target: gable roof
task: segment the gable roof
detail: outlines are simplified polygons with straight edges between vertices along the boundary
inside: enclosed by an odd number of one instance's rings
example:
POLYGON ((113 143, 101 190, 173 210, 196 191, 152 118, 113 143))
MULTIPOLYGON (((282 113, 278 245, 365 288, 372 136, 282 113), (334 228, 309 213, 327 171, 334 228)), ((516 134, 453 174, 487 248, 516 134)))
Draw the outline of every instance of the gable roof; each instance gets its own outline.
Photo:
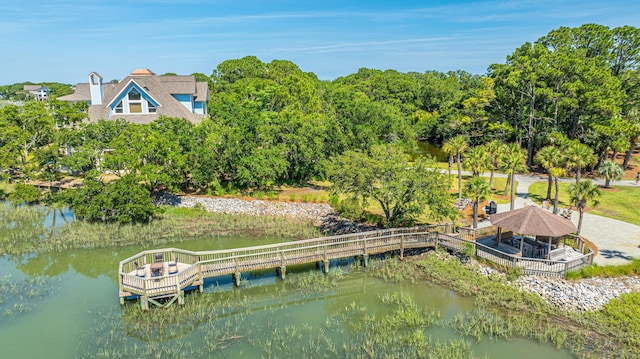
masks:
MULTIPOLYGON (((101 118, 108 119, 110 114, 110 108, 123 92, 133 83, 149 97, 159 104, 155 114, 113 114, 111 118, 121 118, 133 123, 148 123, 162 116, 184 118, 192 122, 200 122, 206 115, 192 113, 172 95, 177 94, 187 94, 193 96, 194 100, 200 102, 209 100, 208 82, 196 82, 195 77, 190 75, 176 76, 171 75, 159 76, 147 69, 136 69, 128 76, 118 83, 104 83, 102 104, 89 106, 89 119, 96 120, 101 118)), ((61 97, 60 100, 71 101, 90 101, 90 87, 88 83, 81 83, 76 86, 76 90, 74 94, 61 97)))
POLYGON ((90 93, 90 83, 78 83, 76 85, 74 93, 56 98, 61 101, 77 102, 80 101, 90 101, 91 98, 90 93))

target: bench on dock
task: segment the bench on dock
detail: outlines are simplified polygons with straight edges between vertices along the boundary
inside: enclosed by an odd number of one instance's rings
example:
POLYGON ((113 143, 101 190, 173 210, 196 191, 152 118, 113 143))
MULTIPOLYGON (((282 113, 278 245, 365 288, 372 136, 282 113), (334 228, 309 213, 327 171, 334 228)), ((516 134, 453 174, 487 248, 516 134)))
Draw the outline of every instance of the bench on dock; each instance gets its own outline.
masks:
POLYGON ((501 242, 508 242, 512 244, 513 244, 513 232, 511 231, 505 231, 507 232, 502 232, 500 238, 501 242))
POLYGON ((563 248, 559 248, 551 251, 549 253, 549 258, 547 259, 554 261, 559 261, 563 259, 568 253, 569 252, 573 252, 573 249, 564 247, 563 248))

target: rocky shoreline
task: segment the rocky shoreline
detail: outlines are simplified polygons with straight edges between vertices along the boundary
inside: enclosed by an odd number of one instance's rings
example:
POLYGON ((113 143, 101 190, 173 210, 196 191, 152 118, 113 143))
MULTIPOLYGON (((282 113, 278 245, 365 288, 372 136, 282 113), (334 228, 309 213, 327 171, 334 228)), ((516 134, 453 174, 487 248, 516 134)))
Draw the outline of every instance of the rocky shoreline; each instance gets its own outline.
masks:
MULTIPOLYGON (((266 215, 285 216, 301 220, 312 221, 324 233, 343 234, 377 229, 372 226, 356 223, 340 218, 329 204, 279 202, 259 200, 246 200, 230 198, 218 198, 195 196, 178 196, 167 194, 161 194, 155 198, 155 203, 180 207, 188 207, 201 206, 210 212, 231 214, 266 215)), ((599 310, 610 300, 618 297, 622 294, 640 290, 640 277, 592 278, 574 281, 542 276, 522 276, 510 283, 516 288, 539 295, 551 304, 567 310, 582 312, 599 310)), ((486 275, 505 275, 495 270, 475 263, 477 270, 486 275)))
POLYGON ((179 196, 168 194, 157 195, 154 201, 155 205, 167 205, 190 208, 199 205, 211 212, 215 213, 238 214, 256 215, 260 216, 269 215, 276 215, 317 222, 319 218, 335 213, 333 209, 330 205, 326 204, 286 202, 280 202, 260 200, 247 200, 230 198, 195 196, 179 196))
POLYGON ((231 198, 196 196, 180 196, 163 193, 154 197, 154 204, 191 208, 199 205, 211 213, 240 214, 263 216, 284 216, 299 220, 310 221, 324 233, 339 234, 353 233, 377 229, 376 227, 347 220, 338 216, 329 204, 289 202, 282 202, 259 200, 248 200, 231 198))
MULTIPOLYGON (((508 283, 517 289, 538 295, 551 304, 564 310, 582 312, 599 310, 612 299, 617 298, 622 294, 640 291, 640 276, 629 276, 609 278, 604 277, 588 278, 572 281, 558 278, 543 276, 524 275, 508 283)), ((477 264, 479 272, 487 276, 492 275, 499 275, 504 276, 504 274, 494 269, 477 264)))

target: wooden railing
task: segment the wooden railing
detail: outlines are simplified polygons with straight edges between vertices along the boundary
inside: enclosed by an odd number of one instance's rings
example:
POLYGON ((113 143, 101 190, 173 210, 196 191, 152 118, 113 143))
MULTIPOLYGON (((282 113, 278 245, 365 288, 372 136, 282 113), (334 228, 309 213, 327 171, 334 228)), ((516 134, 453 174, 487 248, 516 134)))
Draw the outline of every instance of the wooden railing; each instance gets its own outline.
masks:
POLYGON ((239 275, 243 272, 275 268, 285 269, 291 265, 318 262, 325 262, 327 267, 329 260, 346 257, 365 256, 399 250, 402 257, 405 249, 430 247, 434 246, 439 232, 433 229, 446 230, 453 230, 453 225, 441 226, 434 227, 398 228, 297 241, 275 244, 225 250, 194 252, 173 248, 145 251, 120 262, 119 273, 120 297, 137 295, 149 298, 157 298, 165 296, 175 296, 187 287, 201 285, 206 278, 230 274, 239 275), (178 273, 153 277, 136 277, 136 268, 155 262, 158 255, 162 255, 163 261, 179 261, 180 267, 178 273))
POLYGON ((568 271, 574 271, 593 263, 594 252, 585 245, 583 240, 578 236, 566 236, 576 243, 576 249, 580 251, 583 255, 567 260, 560 260, 560 261, 523 257, 502 252, 493 247, 487 246, 475 241, 465 239, 455 236, 440 234, 438 245, 454 250, 462 250, 464 243, 469 243, 475 251, 476 256, 490 261, 506 268, 513 269, 519 268, 524 275, 541 275, 565 278, 568 271))
POLYGON ((580 237, 566 237, 581 249, 582 256, 568 261, 556 261, 528 258, 507 254, 472 240, 463 238, 458 234, 443 231, 453 230, 453 225, 444 225, 435 227, 398 228, 289 242, 276 244, 223 250, 194 252, 173 248, 145 251, 119 262, 119 285, 121 301, 125 297, 137 295, 145 299, 179 296, 186 287, 201 286, 205 278, 233 274, 237 284, 240 278, 240 273, 266 269, 279 269, 283 277, 287 266, 306 263, 323 262, 325 270, 332 259, 361 256, 365 259, 368 255, 399 251, 401 258, 407 249, 433 247, 441 246, 452 251, 462 251, 467 247, 473 249, 478 257, 486 259, 508 268, 521 268, 523 274, 534 274, 564 277, 569 270, 575 270, 592 263, 594 253, 585 246, 580 237), (179 269, 177 273, 153 277, 136 277, 136 268, 154 263, 158 255, 162 255, 163 261, 175 261, 179 263, 179 269))

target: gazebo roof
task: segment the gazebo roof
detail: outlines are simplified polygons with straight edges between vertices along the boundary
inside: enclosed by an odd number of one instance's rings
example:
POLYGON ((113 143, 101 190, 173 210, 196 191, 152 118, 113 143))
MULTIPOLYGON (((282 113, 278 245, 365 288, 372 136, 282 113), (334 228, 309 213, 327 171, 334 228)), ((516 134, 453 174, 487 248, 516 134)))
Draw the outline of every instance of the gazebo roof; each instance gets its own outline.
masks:
POLYGON ((491 223, 497 226, 520 234, 556 237, 572 233, 577 231, 575 225, 569 220, 536 206, 528 206, 523 208, 501 213, 491 215, 491 223))

